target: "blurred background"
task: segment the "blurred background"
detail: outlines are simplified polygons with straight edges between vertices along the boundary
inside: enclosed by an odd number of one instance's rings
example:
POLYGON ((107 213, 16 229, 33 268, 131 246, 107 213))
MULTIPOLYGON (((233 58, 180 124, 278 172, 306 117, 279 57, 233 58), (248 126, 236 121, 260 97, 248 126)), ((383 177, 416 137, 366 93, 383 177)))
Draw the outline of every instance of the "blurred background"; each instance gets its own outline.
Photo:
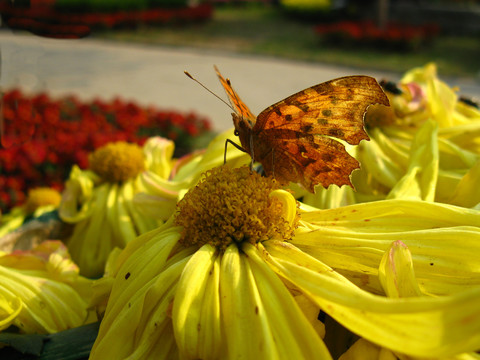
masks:
POLYGON ((170 138, 176 142, 178 156, 206 145, 216 132, 232 128, 231 109, 182 74, 186 69, 208 88, 225 98, 212 67, 216 64, 256 115, 269 105, 307 87, 341 76, 361 74, 397 82, 405 71, 432 62, 436 63, 440 77, 474 103, 480 96, 480 1, 476 0, 234 0, 0 0, 1 27, 0 32, 2 109, 0 123, 0 211, 23 201, 25 188, 45 183, 60 188, 73 162, 87 167, 87 153, 109 141, 120 140, 143 142, 148 136, 159 135, 170 138))

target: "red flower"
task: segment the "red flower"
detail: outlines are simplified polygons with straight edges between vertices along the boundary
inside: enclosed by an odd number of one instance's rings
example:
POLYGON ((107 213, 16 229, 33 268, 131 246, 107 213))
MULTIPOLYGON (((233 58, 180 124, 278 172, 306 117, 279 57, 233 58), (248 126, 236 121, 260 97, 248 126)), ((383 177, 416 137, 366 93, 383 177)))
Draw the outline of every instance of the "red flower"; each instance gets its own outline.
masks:
POLYGON ((6 143, 13 144, 5 149, 0 148, 1 191, 0 210, 4 211, 22 200, 27 187, 42 186, 60 186, 67 177, 73 164, 77 164, 84 169, 88 166, 88 154, 97 148, 109 142, 121 140, 143 144, 147 137, 157 135, 169 137, 177 142, 177 148, 188 149, 188 137, 200 135, 211 128, 209 121, 192 113, 186 115, 173 112, 161 111, 153 107, 143 107, 133 102, 126 102, 119 98, 107 102, 97 99, 90 102, 82 102, 71 96, 53 100, 45 92, 29 98, 18 90, 5 92, 4 101, 4 115, 7 125, 6 143))

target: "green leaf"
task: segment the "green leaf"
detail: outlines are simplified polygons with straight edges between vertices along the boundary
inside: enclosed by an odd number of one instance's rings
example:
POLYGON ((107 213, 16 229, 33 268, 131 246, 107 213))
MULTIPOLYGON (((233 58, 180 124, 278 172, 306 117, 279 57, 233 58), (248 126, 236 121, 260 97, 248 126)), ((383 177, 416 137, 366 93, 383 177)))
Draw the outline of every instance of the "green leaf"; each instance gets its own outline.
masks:
POLYGON ((40 335, 36 334, 28 335, 22 335, 5 332, 0 334, 0 342, 9 345, 0 350, 0 358, 17 359, 27 360, 27 359, 50 360, 74 360, 87 359, 98 333, 99 322, 79 327, 48 335, 40 335))
MULTIPOLYGON (((0 334, 0 343, 5 344, 12 348, 21 354, 26 354, 37 355, 37 356, 41 354, 45 342, 48 341, 48 335, 42 335, 36 334, 26 335, 4 332, 0 334)), ((0 349, 0 358, 6 358, 4 351, 7 351, 8 353, 12 353, 11 349, 5 348, 0 349)))

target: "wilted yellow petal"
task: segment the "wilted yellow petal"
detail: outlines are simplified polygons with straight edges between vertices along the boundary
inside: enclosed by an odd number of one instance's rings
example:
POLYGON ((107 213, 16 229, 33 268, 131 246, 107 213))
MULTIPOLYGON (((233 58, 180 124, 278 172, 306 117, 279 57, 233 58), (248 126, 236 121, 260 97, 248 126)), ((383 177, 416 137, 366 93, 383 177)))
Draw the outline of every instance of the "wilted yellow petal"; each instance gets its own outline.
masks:
POLYGON ((2 215, 0 212, 0 238, 12 231, 20 227, 24 222, 27 215, 26 211, 21 207, 14 207, 8 214, 2 215))
POLYGON ((427 95, 429 109, 434 119, 438 123, 440 127, 446 127, 454 125, 453 122, 453 113, 457 99, 456 95, 448 85, 443 82, 438 80, 436 68, 435 64, 430 63, 425 66, 413 69, 405 74, 401 81, 403 83, 415 82, 425 88, 427 95))
POLYGON ((349 348, 347 352, 340 356, 339 360, 395 360, 398 358, 394 357, 389 358, 380 357, 380 353, 382 349, 380 347, 369 342, 364 339, 359 339, 349 348))
POLYGON ((17 296, 22 302, 23 306, 20 312, 12 323, 19 328, 21 332, 28 333, 53 333, 82 325, 87 320, 86 302, 69 285, 49 279, 45 276, 41 277, 41 272, 36 272, 34 277, 25 270, 15 270, 0 266, 0 286, 1 292, 8 295, 8 297, 17 296))
POLYGON ((214 359, 219 358, 221 340, 219 285, 219 275, 220 259, 215 248, 207 243, 193 255, 185 267, 178 285, 173 308, 172 318, 176 341, 183 358, 197 359, 214 359))
POLYGON ((146 166, 147 169, 152 172, 164 179, 168 179, 173 165, 173 161, 172 159, 175 145, 173 141, 160 137, 156 136, 148 139, 143 146, 143 152, 145 156, 146 166))
MULTIPOLYGON (((0 331, 4 330, 14 323, 16 317, 18 316, 22 309, 23 304, 20 298, 11 293, 2 291, 0 294, 0 331)), ((1 284, 0 289, 3 290, 1 284)))
POLYGON ((94 277, 103 273, 104 265, 109 254, 115 243, 113 237, 114 236, 112 228, 104 225, 108 223, 108 210, 112 205, 111 195, 109 200, 109 196, 111 188, 109 184, 103 184, 95 190, 95 204, 91 209, 91 215, 78 223, 75 227, 72 235, 67 241, 68 247, 74 261, 79 265, 82 275, 90 277, 94 277))
POLYGON ((364 338, 392 350, 419 357, 433 357, 448 356, 480 348, 480 310, 478 306, 478 298, 480 294, 480 285, 453 296, 445 296, 433 298, 421 297, 394 299, 373 295, 357 287, 327 266, 290 245, 278 242, 266 242, 266 249, 271 255, 264 258, 276 273, 290 281, 314 301, 329 315, 346 327, 364 338))
POLYGON ((299 227, 291 242, 296 246, 344 274, 359 285, 371 288, 373 278, 378 275, 378 267, 383 255, 393 241, 401 240, 411 249, 416 271, 417 278, 423 291, 434 294, 452 294, 463 288, 480 285, 480 265, 477 260, 480 255, 480 230, 477 226, 480 222, 480 212, 450 205, 416 201, 397 200, 387 200, 327 210, 306 212, 301 214, 304 226, 299 227))
POLYGON ((392 188, 403 175, 404 171, 400 166, 393 162, 391 160, 384 152, 382 148, 374 141, 361 142, 357 150, 358 159, 362 165, 362 167, 368 174, 376 179, 379 183, 388 188, 392 188))
MULTIPOLYGON (((188 260, 189 250, 185 249, 181 257, 173 257, 166 263, 164 258, 160 256, 160 260, 139 262, 135 264, 128 259, 119 271, 120 276, 116 278, 104 318, 100 327, 98 336, 90 354, 90 359, 125 358, 130 356, 134 358, 146 358, 147 354, 155 350, 157 344, 161 342, 160 337, 170 321, 167 315, 169 306, 173 300, 176 289, 176 285, 184 267, 188 260)), ((169 349, 164 347, 161 352, 168 353, 169 349)), ((159 253, 153 247, 150 252, 159 253)), ((154 243, 161 244, 160 240, 154 243)))
MULTIPOLYGON (((319 209, 326 209, 339 207, 348 205, 356 203, 354 190, 350 187, 346 186, 339 187, 335 185, 331 185, 326 189, 321 186, 317 186, 315 190, 315 194, 306 191, 302 198, 303 202, 319 209)), ((295 193, 297 197, 297 192, 295 192, 295 193)))
POLYGON ((432 121, 426 121, 418 131, 413 140, 410 151, 411 151, 407 173, 397 182, 388 195, 386 199, 416 199, 430 201, 434 201, 435 197, 435 191, 438 174, 439 158, 437 140, 437 124, 432 121))
POLYGON ((478 160, 476 164, 465 174, 458 184, 450 198, 448 202, 452 204, 467 207, 474 207, 480 204, 480 160, 478 160))
POLYGON ((247 260, 252 272, 254 283, 258 291, 260 297, 260 301, 264 304, 263 309, 259 309, 258 316, 265 318, 269 325, 280 359, 311 359, 315 358, 324 359, 332 359, 326 347, 321 338, 313 327, 310 319, 307 319, 304 314, 298 306, 292 295, 288 291, 284 284, 260 256, 258 252, 264 252, 265 250, 260 244, 258 249, 253 245, 245 242, 242 248, 246 255, 247 260))
POLYGON ((92 196, 94 186, 100 182, 100 177, 91 171, 84 171, 75 165, 72 168, 69 179, 65 182, 65 189, 62 195, 62 200, 59 209, 59 214, 63 221, 74 223, 86 218, 91 215, 95 201, 93 201, 92 196))
POLYGON ((221 302, 221 311, 226 342, 228 358, 234 359, 242 356, 246 359, 263 358, 275 358, 279 357, 270 326, 265 316, 259 316, 265 314, 265 309, 256 288, 254 279, 245 257, 240 254, 236 245, 230 245, 226 250, 222 258, 220 278, 221 302))
POLYGON ((410 252, 405 244, 400 241, 395 241, 385 253, 382 258, 379 269, 379 278, 386 295, 393 298, 408 297, 421 296, 422 294, 418 286, 414 270, 412 258, 410 252))
POLYGON ((325 336, 325 324, 318 319, 319 314, 320 312, 320 308, 303 294, 299 294, 294 296, 294 298, 300 308, 303 312, 305 316, 322 340, 325 336))

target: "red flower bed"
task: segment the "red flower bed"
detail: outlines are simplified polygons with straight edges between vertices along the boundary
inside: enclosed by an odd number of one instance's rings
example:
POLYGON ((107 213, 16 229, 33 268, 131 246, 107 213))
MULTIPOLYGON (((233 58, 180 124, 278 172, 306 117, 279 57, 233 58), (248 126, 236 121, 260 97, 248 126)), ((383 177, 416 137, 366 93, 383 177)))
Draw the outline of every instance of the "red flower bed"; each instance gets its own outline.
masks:
POLYGON ((116 99, 110 102, 98 100, 83 103, 74 97, 66 97, 59 99, 52 99, 45 93, 33 96, 25 96, 20 90, 13 90, 4 94, 3 105, 3 127, 0 151, 0 210, 3 212, 15 205, 22 203, 27 189, 38 186, 50 186, 61 189, 72 165, 77 164, 83 168, 88 167, 88 153, 108 142, 121 140, 141 144, 149 137, 157 135, 172 139, 176 144, 176 157, 192 150, 192 140, 201 135, 207 135, 211 128, 209 120, 194 113, 183 114, 171 111, 162 111, 152 107, 142 107, 134 103, 116 99))
POLYGON ((52 4, 28 7, 16 6, 8 0, 0 0, 0 12, 7 26, 14 29, 28 30, 39 35, 58 38, 75 38, 87 36, 94 28, 111 28, 125 26, 134 26, 140 24, 164 24, 174 21, 181 22, 206 20, 212 18, 213 8, 210 4, 201 4, 193 6, 174 8, 157 8, 110 12, 66 12, 57 10, 52 4))
POLYGON ((363 22, 343 21, 341 22, 326 24, 322 24, 315 27, 315 32, 326 41, 333 44, 344 45, 362 45, 373 46, 381 48, 408 49, 415 49, 431 41, 439 32, 438 26, 434 25, 414 26, 390 23, 382 30, 372 22, 367 21, 363 22))

